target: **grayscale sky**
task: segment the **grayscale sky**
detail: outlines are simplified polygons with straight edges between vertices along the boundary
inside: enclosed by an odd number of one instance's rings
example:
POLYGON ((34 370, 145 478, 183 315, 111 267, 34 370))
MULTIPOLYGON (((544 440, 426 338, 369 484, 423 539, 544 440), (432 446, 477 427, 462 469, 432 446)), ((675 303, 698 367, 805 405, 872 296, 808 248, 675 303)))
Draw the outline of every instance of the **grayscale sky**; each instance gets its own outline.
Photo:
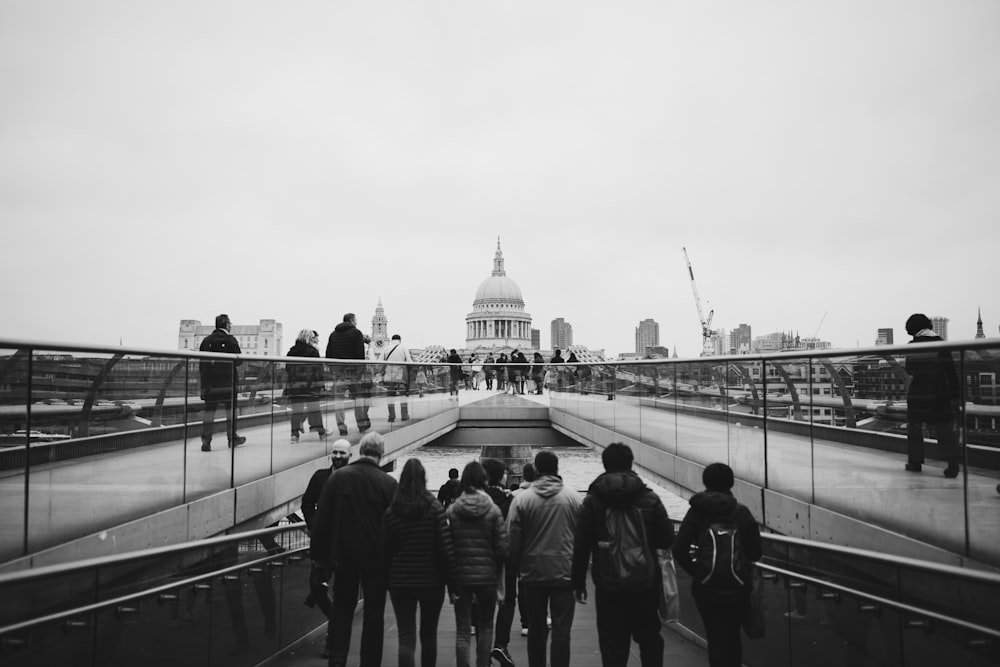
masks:
POLYGON ((328 332, 350 310, 367 328, 380 296, 393 331, 413 346, 462 346, 476 288, 489 275, 499 235, 507 266, 547 347, 550 320, 564 316, 574 327, 575 342, 615 354, 633 350, 635 326, 646 317, 661 323, 661 343, 690 358, 700 351, 700 327, 682 249, 688 248, 702 298, 719 328, 751 323, 755 336, 781 330, 828 339, 840 348, 873 345, 878 327, 895 327, 898 343, 911 312, 950 317, 950 339, 972 338, 980 305, 988 336, 998 336, 1000 221, 1000 4, 994 0, 619 2, 267 1, 4 0, 0 5, 0 336, 174 350, 180 318, 210 321, 223 310, 239 324, 275 317, 285 325, 286 349, 302 327, 328 332))

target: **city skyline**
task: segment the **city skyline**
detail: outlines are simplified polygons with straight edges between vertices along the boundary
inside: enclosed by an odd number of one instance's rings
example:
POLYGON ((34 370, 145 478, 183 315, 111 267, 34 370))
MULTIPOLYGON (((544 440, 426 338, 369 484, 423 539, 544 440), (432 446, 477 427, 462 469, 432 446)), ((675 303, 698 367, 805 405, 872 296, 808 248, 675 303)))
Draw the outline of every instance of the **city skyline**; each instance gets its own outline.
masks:
POLYGON ((758 335, 789 330, 845 349, 873 346, 880 328, 895 328, 897 345, 910 313, 948 317, 950 340, 973 339, 980 306, 987 337, 997 337, 1000 313, 990 297, 999 278, 1000 183, 1000 5, 971 0, 801 5, 726 2, 688 6, 640 1, 604 8, 565 2, 456 6, 441 2, 344 7, 307 0, 291 8, 258 1, 140 5, 112 1, 32 3, 13 0, 0 6, 0 86, 0 215, 7 252, 0 269, 3 338, 174 350, 177 320, 211 321, 220 311, 243 323, 275 318, 290 332, 309 327, 327 335, 348 311, 367 323, 381 297, 392 330, 414 347, 462 347, 477 285, 489 275, 497 236, 502 238, 508 275, 519 284, 535 329, 561 316, 574 325, 574 342, 615 355, 634 349, 634 324, 649 317, 660 324, 660 344, 689 359, 701 352, 701 329, 682 248, 687 248, 705 311, 714 310, 713 328, 730 331, 747 322, 758 335))

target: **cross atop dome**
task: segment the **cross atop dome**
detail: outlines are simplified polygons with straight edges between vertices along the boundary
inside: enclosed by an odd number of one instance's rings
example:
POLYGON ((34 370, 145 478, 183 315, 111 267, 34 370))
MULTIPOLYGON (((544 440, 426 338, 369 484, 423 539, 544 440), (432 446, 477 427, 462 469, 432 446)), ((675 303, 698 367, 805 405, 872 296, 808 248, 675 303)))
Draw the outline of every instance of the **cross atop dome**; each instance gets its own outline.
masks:
POLYGON ((498 236, 497 248, 495 253, 494 262, 494 266, 492 274, 494 276, 505 276, 504 261, 500 244, 500 237, 498 236))

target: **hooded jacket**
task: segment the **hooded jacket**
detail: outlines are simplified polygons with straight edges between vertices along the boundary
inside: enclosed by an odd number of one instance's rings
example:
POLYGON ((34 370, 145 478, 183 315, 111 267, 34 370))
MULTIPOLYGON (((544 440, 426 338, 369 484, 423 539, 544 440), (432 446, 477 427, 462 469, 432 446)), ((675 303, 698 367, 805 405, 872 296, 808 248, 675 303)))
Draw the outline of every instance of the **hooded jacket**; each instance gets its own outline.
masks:
POLYGON ((340 322, 329 336, 325 357, 333 359, 365 359, 364 336, 356 326, 350 322, 340 322))
MULTIPOLYGON (((307 395, 312 394, 315 386, 322 383, 323 368, 321 364, 288 364, 286 367, 288 380, 287 395, 307 395)), ((287 356, 294 357, 308 357, 319 358, 319 351, 310 344, 298 340, 289 351, 287 356)))
MULTIPOLYGON (((609 507, 622 508, 637 507, 641 513, 650 551, 670 548, 674 540, 674 530, 666 510, 658 496, 642 482, 636 473, 631 471, 607 472, 601 475, 591 484, 579 514, 573 557, 573 587, 578 590, 584 588, 587 569, 598 541, 608 539, 605 523, 605 513, 609 507)), ((591 573, 596 587, 602 585, 598 570, 594 568, 591 573)))
POLYGON ((570 586, 572 578, 572 560, 578 512, 582 502, 576 491, 564 487, 562 479, 557 475, 543 475, 532 482, 531 487, 515 496, 508 513, 508 526, 511 542, 511 559, 517 564, 521 580, 527 583, 539 583, 570 586))
POLYGON ((500 510, 484 491, 463 492, 448 508, 447 513, 455 557, 452 583, 457 586, 493 586, 497 584, 501 565, 509 551, 508 533, 500 510))
POLYGON ((450 582, 451 573, 454 566, 454 555, 451 534, 446 520, 444 508, 429 492, 414 501, 406 503, 400 502, 398 495, 384 515, 382 527, 383 554, 388 570, 388 589, 441 587, 450 582))
POLYGON ((748 589, 752 586, 751 563, 760 559, 762 555, 762 548, 759 527, 753 515, 748 508, 740 504, 731 492, 713 491, 707 490, 691 496, 690 507, 678 531, 672 550, 676 563, 694 577, 692 586, 695 591, 699 590, 700 584, 697 578, 698 568, 691 552, 696 547, 704 528, 714 519, 732 515, 739 533, 746 565, 744 580, 748 589))

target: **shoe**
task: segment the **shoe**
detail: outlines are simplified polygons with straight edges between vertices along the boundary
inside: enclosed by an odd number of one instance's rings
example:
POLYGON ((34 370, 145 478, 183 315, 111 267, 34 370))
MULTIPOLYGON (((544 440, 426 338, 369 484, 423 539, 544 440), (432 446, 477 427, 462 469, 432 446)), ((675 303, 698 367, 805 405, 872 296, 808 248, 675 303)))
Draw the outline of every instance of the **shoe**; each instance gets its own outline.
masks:
POLYGON ((947 468, 943 472, 944 477, 949 478, 953 478, 957 477, 960 471, 959 464, 949 464, 947 468))
POLYGON ((348 434, 348 429, 345 427, 339 427, 338 432, 339 430, 339 435, 343 436, 347 436, 348 434))
POLYGON ((491 658, 499 663, 503 667, 515 667, 515 664, 507 649, 504 647, 493 647, 491 654, 491 658))
POLYGON ((211 441, 209 440, 203 440, 202 443, 201 447, 201 451, 206 452, 210 452, 211 450, 211 441))
POLYGON ((327 439, 329 435, 329 431, 325 428, 321 428, 317 430, 318 436, 321 440, 325 440, 327 439))
POLYGON ((395 417, 390 417, 386 420, 390 423, 392 423, 396 421, 395 417))
POLYGON ((242 436, 237 436, 227 445, 230 447, 237 447, 243 445, 246 441, 246 437, 242 436))
POLYGON ((408 421, 412 418, 408 415, 406 416, 401 417, 401 421, 408 421))
POLYGON ((470 636, 475 636, 476 634, 476 630, 475 626, 471 626, 470 629, 470 636))
POLYGON ((529 631, 527 627, 522 627, 521 632, 521 636, 526 637, 528 636, 529 631))
POLYGON ((297 444, 299 441, 299 434, 295 433, 292 433, 290 437, 290 444, 297 444))
POLYGON ((911 472, 916 472, 918 473, 922 471, 922 465, 920 464, 907 463, 905 466, 905 470, 911 472))

